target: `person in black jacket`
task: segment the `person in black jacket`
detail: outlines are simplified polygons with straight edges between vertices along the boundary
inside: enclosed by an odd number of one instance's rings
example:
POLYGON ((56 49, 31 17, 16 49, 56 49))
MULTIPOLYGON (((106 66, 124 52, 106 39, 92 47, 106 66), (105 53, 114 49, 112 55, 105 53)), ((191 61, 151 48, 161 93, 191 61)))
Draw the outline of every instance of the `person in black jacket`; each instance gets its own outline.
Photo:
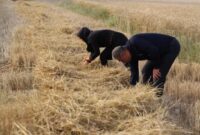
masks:
POLYGON ((93 31, 86 27, 84 27, 78 32, 77 36, 85 42, 87 46, 87 51, 90 52, 90 56, 86 58, 85 59, 85 64, 87 64, 91 62, 97 57, 100 55, 100 60, 102 65, 106 65, 108 60, 112 60, 112 51, 116 46, 120 46, 125 45, 125 44, 128 40, 126 36, 123 34, 122 33, 111 30, 99 30, 93 31), (101 54, 100 53, 100 49, 101 47, 105 47, 105 48, 101 54))
POLYGON ((133 86, 134 85, 138 82, 139 78, 138 63, 139 60, 147 60, 147 61, 142 71, 142 77, 143 75, 142 81, 144 84, 149 83, 158 88, 159 90, 157 94, 158 96, 162 96, 163 94, 164 85, 166 80, 166 77, 175 59, 178 55, 180 51, 180 45, 176 38, 173 37, 168 35, 152 33, 144 33, 142 34, 138 34, 132 37, 126 44, 126 45, 121 47, 117 47, 113 50, 112 54, 114 58, 124 63, 129 63, 131 68, 131 78, 130 82, 133 86))

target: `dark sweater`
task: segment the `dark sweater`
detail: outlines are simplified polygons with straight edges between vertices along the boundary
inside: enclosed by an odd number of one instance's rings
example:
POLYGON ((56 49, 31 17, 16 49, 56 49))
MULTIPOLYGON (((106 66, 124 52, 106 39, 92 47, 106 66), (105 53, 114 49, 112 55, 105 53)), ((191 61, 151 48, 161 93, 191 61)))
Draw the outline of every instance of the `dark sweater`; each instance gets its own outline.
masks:
POLYGON ((100 54, 100 49, 101 47, 110 48, 108 49, 113 50, 116 46, 120 46, 125 45, 128 40, 126 36, 123 34, 122 33, 110 30, 96 30, 98 31, 94 31, 90 32, 89 36, 87 38, 87 42, 86 40, 87 46, 87 51, 91 53, 90 57, 92 61, 93 60, 100 54))
POLYGON ((155 68, 159 66, 159 64, 161 61, 163 56, 164 56, 169 52, 170 44, 175 38, 168 35, 159 34, 151 33, 147 33, 143 34, 138 34, 132 37, 127 43, 125 47, 129 50, 132 56, 132 59, 130 63, 131 69, 131 84, 134 85, 138 82, 139 78, 139 74, 138 63, 139 60, 149 60, 154 61, 155 65, 155 68))

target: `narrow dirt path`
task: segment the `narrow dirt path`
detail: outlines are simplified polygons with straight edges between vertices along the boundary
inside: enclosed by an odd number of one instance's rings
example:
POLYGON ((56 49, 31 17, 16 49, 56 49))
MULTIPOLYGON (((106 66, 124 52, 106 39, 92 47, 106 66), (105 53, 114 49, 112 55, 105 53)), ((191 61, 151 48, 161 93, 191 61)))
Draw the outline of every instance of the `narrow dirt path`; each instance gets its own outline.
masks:
POLYGON ((11 1, 0 0, 0 66, 5 63, 8 57, 8 46, 10 43, 12 35, 12 32, 15 26, 18 24, 19 20, 16 15, 14 9, 14 3, 15 2, 11 1))

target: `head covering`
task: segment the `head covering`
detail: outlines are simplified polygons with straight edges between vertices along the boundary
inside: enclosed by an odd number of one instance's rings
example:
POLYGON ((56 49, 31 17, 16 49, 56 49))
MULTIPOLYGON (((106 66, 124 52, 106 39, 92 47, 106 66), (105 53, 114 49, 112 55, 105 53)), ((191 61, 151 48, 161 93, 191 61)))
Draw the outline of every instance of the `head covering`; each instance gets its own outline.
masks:
POLYGON ((83 41, 87 42, 87 38, 92 31, 88 28, 86 27, 82 27, 84 28, 81 28, 79 32, 78 31, 77 36, 83 40, 83 41))

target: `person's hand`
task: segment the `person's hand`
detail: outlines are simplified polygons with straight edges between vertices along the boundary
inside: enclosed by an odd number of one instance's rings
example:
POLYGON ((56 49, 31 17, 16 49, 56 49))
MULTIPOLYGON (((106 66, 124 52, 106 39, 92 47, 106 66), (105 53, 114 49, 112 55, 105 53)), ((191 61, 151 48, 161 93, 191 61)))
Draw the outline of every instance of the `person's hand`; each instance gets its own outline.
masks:
POLYGON ((160 70, 158 69, 153 69, 153 80, 156 80, 160 78, 161 76, 160 70))
POLYGON ((91 62, 86 61, 85 62, 84 60, 83 65, 87 65, 91 62))
POLYGON ((83 64, 86 65, 90 63, 91 63, 90 57, 89 56, 85 56, 87 57, 84 57, 83 64))
POLYGON ((88 56, 86 57, 85 57, 84 61, 86 61, 90 63, 91 61, 89 56, 88 56))
POLYGON ((84 60, 89 59, 89 56, 85 56, 84 59, 84 60))

